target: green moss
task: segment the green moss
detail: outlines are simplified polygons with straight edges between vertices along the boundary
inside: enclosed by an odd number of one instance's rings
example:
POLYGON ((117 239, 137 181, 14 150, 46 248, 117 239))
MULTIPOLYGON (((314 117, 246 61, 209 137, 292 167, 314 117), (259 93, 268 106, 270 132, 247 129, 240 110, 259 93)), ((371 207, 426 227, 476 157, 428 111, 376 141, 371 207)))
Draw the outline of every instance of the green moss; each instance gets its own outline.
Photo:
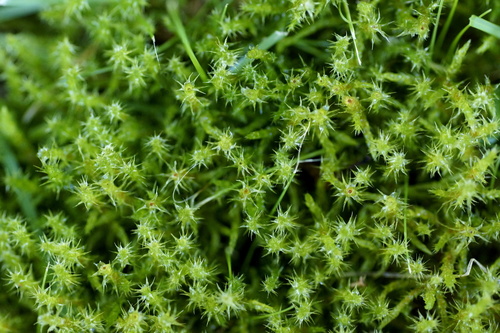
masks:
POLYGON ((495 39, 500 8, 496 2, 422 0, 362 1, 332 0, 158 1, 134 0, 112 1, 63 0, 49 3, 27 0, 0 6, 0 180, 0 332, 95 332, 347 332, 370 331, 426 332, 496 332, 499 320, 499 211, 498 96, 500 43, 495 39))

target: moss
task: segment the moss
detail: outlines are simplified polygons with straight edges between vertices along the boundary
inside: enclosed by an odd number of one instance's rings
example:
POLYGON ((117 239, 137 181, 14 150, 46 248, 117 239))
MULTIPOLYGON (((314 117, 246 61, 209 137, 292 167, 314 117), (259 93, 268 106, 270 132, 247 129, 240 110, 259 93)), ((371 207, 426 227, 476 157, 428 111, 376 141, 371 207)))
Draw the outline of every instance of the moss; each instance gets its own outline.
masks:
POLYGON ((343 332, 366 331, 431 332, 497 332, 499 279, 498 241, 500 236, 498 174, 498 60, 500 44, 491 39, 499 32, 493 23, 500 13, 497 2, 449 1, 244 0, 239 2, 126 0, 120 1, 63 0, 46 3, 30 0, 0 6, 0 125, 1 198, 0 203, 0 331, 14 332, 112 332, 343 332))

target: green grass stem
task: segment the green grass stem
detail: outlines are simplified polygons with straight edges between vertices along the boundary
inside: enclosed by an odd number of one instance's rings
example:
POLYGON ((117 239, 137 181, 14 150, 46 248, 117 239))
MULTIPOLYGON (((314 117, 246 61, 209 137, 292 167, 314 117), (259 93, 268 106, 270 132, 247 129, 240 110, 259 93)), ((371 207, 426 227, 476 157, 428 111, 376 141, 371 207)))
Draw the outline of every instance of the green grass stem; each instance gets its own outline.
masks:
POLYGON ((469 20, 471 20, 470 21, 469 25, 472 27, 482 31, 496 37, 500 39, 500 26, 492 23, 482 18, 475 15, 472 15, 469 20))
MULTIPOLYGON (((452 58, 453 54, 454 53, 461 38, 470 27, 472 27, 471 22, 461 30, 457 35, 451 44, 451 45, 448 51, 447 58, 450 59, 452 58)), ((482 14, 478 17, 476 18, 481 18, 491 12, 491 9, 482 14)), ((475 22, 477 21, 475 20, 474 20, 475 22)))
POLYGON ((180 17, 178 7, 176 3, 169 1, 167 3, 168 15, 178 36, 180 39, 187 53, 197 72, 201 78, 203 82, 208 82, 208 77, 204 70, 200 64, 191 46, 190 42, 183 24, 180 17))

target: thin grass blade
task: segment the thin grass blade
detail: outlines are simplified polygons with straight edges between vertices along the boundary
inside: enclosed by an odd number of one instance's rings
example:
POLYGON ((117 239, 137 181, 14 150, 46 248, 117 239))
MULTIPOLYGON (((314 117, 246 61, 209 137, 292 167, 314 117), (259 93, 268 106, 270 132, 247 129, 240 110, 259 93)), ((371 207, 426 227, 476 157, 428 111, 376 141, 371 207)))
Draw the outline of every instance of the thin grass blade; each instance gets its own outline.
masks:
POLYGON ((473 15, 472 15, 469 20, 470 20, 470 26, 489 34, 494 36, 498 38, 500 38, 500 26, 499 26, 477 16, 473 15))

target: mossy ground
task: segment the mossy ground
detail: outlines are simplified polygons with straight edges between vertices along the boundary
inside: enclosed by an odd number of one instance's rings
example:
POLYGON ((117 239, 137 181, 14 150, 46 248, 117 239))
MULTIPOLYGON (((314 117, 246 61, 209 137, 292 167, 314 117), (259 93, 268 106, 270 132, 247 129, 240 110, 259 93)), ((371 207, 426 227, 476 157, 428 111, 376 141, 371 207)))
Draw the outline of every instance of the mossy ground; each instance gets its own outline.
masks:
POLYGON ((499 22, 500 6, 496 1, 413 0, 369 1, 324 0, 164 1, 154 0, 58 1, 12 0, 0 5, 0 284, 0 330, 5 332, 292 332, 497 332, 498 320, 500 208, 498 139, 499 125, 500 41, 495 37, 500 28, 480 21, 499 22))

